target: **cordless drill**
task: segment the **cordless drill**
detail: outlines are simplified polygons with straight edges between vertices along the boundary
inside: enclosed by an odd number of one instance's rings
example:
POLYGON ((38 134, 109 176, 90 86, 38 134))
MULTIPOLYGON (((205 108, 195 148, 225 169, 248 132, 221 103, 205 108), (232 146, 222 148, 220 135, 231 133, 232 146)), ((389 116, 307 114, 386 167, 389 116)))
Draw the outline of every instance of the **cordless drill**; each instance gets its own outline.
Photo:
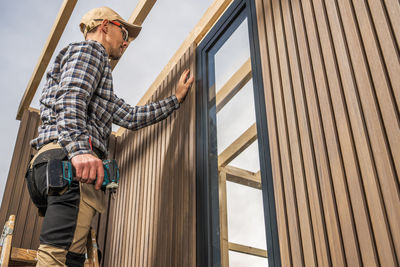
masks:
MULTIPOLYGON (((66 186, 71 184, 74 179, 75 175, 75 169, 72 165, 70 161, 66 161, 54 159, 48 161, 46 177, 47 177, 47 191, 49 195, 58 194, 64 190, 66 186)), ((115 192, 118 187, 119 179, 120 178, 119 171, 116 160, 103 160, 104 174, 104 179, 101 188, 103 190, 108 189, 112 192, 115 192)))

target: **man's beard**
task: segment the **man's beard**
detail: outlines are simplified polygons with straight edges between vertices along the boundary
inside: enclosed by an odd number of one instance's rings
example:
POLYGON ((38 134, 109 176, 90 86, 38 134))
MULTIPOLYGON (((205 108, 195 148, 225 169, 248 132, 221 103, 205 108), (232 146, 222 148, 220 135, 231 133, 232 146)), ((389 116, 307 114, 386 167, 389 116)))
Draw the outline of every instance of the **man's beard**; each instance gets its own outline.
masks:
POLYGON ((108 55, 110 56, 108 57, 112 60, 119 60, 121 56, 108 55))
POLYGON ((109 51, 111 52, 109 56, 110 59, 113 60, 119 60, 121 58, 122 54, 122 53, 120 54, 119 52, 122 47, 119 47, 117 51, 117 48, 114 54, 113 52, 115 51, 109 51))

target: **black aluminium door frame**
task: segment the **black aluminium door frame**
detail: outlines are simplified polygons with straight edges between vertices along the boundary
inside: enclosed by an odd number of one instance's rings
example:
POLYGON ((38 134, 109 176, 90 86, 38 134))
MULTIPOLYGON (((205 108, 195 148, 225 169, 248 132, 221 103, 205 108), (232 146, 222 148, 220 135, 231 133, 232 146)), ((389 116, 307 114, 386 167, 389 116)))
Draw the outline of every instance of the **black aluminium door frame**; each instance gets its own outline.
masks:
POLYGON ((277 267, 281 266, 273 182, 264 94, 257 24, 256 10, 254 0, 235 0, 210 31, 197 48, 196 55, 197 68, 196 91, 196 198, 196 208, 197 224, 196 228, 197 256, 197 266, 206 267, 221 267, 219 216, 219 203, 217 154, 216 139, 216 118, 215 95, 210 96, 208 88, 214 84, 214 55, 246 17, 248 21, 248 25, 251 61, 258 142, 262 187, 265 225, 268 253, 268 262, 270 267, 277 267))

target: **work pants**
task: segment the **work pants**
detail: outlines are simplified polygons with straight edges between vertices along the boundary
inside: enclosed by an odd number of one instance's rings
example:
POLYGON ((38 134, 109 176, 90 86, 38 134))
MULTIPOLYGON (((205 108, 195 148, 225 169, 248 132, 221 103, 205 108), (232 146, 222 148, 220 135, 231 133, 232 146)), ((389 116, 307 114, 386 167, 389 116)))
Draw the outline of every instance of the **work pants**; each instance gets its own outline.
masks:
MULTIPOLYGON (((40 235, 40 245, 38 249, 38 261, 36 266, 40 267, 49 266, 60 266, 77 267, 84 266, 87 239, 91 224, 97 210, 100 213, 104 211, 105 195, 103 191, 94 189, 94 185, 80 183, 75 181, 58 195, 47 196, 47 205, 40 235)), ((47 164, 35 166, 35 175, 45 175, 47 164)), ((51 149, 59 148, 58 144, 49 144, 39 151, 38 154, 51 149)))

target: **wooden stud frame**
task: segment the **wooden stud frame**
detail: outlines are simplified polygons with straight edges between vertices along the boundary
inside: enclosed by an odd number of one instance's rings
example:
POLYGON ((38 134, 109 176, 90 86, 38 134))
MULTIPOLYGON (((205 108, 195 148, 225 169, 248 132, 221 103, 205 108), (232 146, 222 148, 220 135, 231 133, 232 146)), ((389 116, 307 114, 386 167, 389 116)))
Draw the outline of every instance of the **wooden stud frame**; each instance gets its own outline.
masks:
POLYGON ((251 70, 251 63, 249 58, 232 76, 224 85, 218 92, 216 96, 216 107, 218 112, 224 107, 226 103, 230 101, 243 87, 251 78, 252 75, 251 70))
POLYGON ((54 52, 56 47, 67 24, 77 2, 77 0, 64 0, 47 41, 44 47, 38 62, 33 73, 22 98, 18 109, 16 119, 21 120, 24 110, 28 108, 35 94, 44 73, 54 52))
POLYGON ((248 129, 238 138, 219 155, 218 156, 218 165, 219 167, 223 167, 229 164, 230 160, 231 161, 248 147, 257 139, 257 132, 256 125, 255 123, 248 129))

